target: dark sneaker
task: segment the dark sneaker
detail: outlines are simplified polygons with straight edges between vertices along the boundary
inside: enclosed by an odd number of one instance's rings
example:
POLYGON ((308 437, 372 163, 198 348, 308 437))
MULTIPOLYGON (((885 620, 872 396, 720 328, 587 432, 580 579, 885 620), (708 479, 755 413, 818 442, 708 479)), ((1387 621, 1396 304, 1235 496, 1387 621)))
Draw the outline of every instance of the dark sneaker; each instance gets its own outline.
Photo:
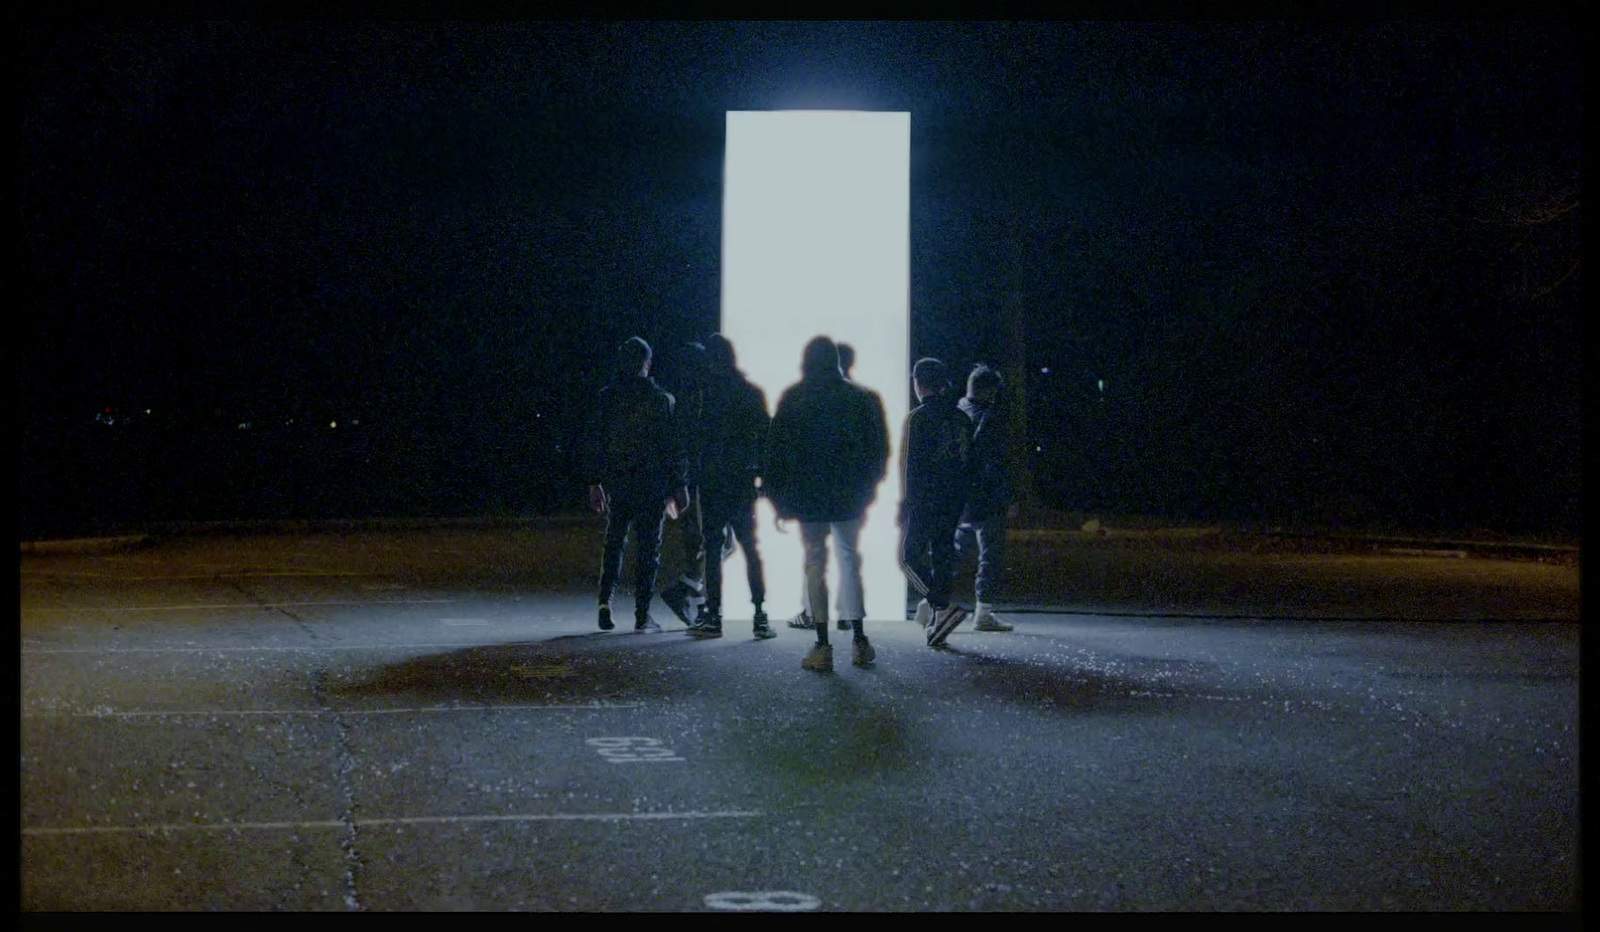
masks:
POLYGON ((853 641, 852 660, 853 665, 860 666, 866 666, 872 664, 875 659, 875 651, 867 639, 864 637, 853 641))
POLYGON ((787 622, 788 627, 806 630, 814 630, 814 620, 810 614, 806 612, 801 612, 787 622))
POLYGON ((689 628, 686 633, 692 637, 703 639, 720 638, 722 634, 722 625, 720 616, 713 613, 702 611, 695 625, 689 628))
POLYGON ((848 631, 852 630, 851 622, 843 619, 838 619, 836 622, 836 628, 840 631, 848 631))
POLYGON ((753 626, 753 636, 757 639, 768 639, 777 637, 776 633, 770 626, 764 614, 760 614, 755 620, 753 626))
POLYGON ((822 672, 828 672, 833 670, 833 654, 831 645, 816 644, 802 661, 802 669, 822 672))
POLYGON ((934 613, 932 620, 927 630, 927 642, 929 646, 937 647, 943 646, 948 635, 953 632, 966 617, 966 610, 959 606, 953 604, 934 613))
POLYGON ((658 623, 654 621, 650 615, 647 614, 636 619, 634 629, 635 633, 660 633, 662 630, 658 623))
POLYGON ((768 624, 768 617, 764 610, 756 608, 754 612, 753 620, 757 624, 764 626, 768 624))
POLYGON ((694 621, 693 614, 692 593, 688 586, 680 581, 668 587, 661 592, 661 598, 678 618, 686 625, 692 625, 694 621))
POLYGON ((612 618, 611 607, 607 604, 600 604, 599 609, 598 623, 600 630, 611 631, 615 626, 612 618))

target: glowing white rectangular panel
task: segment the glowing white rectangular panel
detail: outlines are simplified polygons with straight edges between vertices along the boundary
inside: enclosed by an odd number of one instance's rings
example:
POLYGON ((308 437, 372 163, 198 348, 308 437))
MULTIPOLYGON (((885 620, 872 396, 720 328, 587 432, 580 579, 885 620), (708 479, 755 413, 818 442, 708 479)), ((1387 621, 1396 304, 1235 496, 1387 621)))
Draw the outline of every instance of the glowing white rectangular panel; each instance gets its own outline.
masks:
MULTIPOLYGON (((851 380, 877 392, 885 404, 892 449, 887 476, 867 514, 860 544, 867 616, 871 620, 904 619, 907 586, 897 563, 898 532, 893 519, 901 495, 897 463, 900 430, 907 412, 909 385, 909 114, 843 111, 728 112, 727 116, 721 268, 721 330, 733 344, 740 368, 765 392, 772 412, 784 390, 799 380, 803 346, 818 334, 852 345, 856 354, 851 380)), ((803 554, 798 525, 779 535, 770 504, 764 498, 758 507, 758 531, 768 593, 765 609, 776 622, 799 611, 803 579, 803 554)), ((723 596, 725 618, 750 617, 742 554, 725 564, 723 596)), ((831 604, 838 594, 837 564, 830 548, 828 583, 831 604)))

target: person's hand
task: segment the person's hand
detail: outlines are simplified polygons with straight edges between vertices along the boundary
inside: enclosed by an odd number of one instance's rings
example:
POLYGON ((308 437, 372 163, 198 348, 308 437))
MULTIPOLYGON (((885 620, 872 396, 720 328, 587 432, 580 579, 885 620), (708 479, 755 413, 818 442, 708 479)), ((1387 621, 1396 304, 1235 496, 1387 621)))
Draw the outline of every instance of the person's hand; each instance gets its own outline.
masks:
POLYGON ((589 486, 589 502, 591 509, 598 514, 605 514, 608 509, 608 499, 601 485, 596 484, 589 486))
POLYGON ((688 487, 684 486, 674 492, 672 496, 668 497, 665 501, 666 510, 669 518, 676 520, 688 510, 690 497, 688 487))

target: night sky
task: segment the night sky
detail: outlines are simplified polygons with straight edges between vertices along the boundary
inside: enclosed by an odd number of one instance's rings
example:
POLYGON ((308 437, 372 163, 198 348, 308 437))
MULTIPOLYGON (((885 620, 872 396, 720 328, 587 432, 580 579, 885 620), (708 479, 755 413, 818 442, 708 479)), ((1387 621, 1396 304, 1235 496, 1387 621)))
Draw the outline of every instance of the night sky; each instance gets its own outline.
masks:
MULTIPOLYGON (((728 109, 907 109, 912 115, 912 349, 959 365, 1006 356, 1010 310, 1026 320, 1027 403, 1042 497, 1060 507, 1247 519, 1311 516, 1336 504, 1398 522, 1545 531, 1576 530, 1579 467, 1579 215, 1582 94, 1574 21, 1530 23, 931 24, 25 25, 19 30, 23 499, 55 495, 29 483, 29 458, 57 472, 90 447, 49 439, 110 406, 186 417, 182 447, 204 460, 203 430, 249 418, 361 416, 378 441, 338 461, 350 470, 458 490, 454 511, 525 510, 512 486, 555 471, 616 343, 636 332, 664 350, 716 328, 724 116, 728 109)), ((278 510, 340 509, 340 498, 285 496, 278 510)), ((543 485, 540 509, 571 490, 543 485)))

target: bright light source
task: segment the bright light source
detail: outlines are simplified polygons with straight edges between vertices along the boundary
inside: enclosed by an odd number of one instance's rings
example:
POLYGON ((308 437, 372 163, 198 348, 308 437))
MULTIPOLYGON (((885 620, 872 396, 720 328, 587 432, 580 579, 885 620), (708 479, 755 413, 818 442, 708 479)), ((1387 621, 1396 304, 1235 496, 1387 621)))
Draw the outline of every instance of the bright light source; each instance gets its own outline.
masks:
POLYGON ((1105 384, 1104 380, 1097 380, 1098 389, 1102 392, 1105 390, 1105 384))
POLYGON ((1043 374, 1049 374, 1051 370, 1049 367, 1041 367, 1040 372, 1043 374))
POLYGON ((337 422, 335 421, 330 421, 329 425, 330 429, 338 427, 337 426, 337 422))
MULTIPOLYGON (((851 379, 877 392, 884 402, 892 447, 887 476, 868 512, 860 543, 867 615, 874 620, 904 619, 907 586, 897 564, 898 531, 892 519, 900 497, 897 445, 909 402, 909 113, 804 110, 727 113, 722 244, 722 331, 733 343, 741 369, 765 391, 771 412, 785 389, 798 381, 804 344, 819 333, 851 345, 856 353, 851 379)), ((758 537, 766 570, 768 612, 777 618, 798 611, 803 580, 803 552, 797 525, 778 535, 770 505, 764 499, 758 510, 758 537)), ((730 559, 723 574, 725 612, 748 611, 741 553, 730 559)), ((830 552, 828 579, 830 601, 838 592, 837 568, 830 552)))

